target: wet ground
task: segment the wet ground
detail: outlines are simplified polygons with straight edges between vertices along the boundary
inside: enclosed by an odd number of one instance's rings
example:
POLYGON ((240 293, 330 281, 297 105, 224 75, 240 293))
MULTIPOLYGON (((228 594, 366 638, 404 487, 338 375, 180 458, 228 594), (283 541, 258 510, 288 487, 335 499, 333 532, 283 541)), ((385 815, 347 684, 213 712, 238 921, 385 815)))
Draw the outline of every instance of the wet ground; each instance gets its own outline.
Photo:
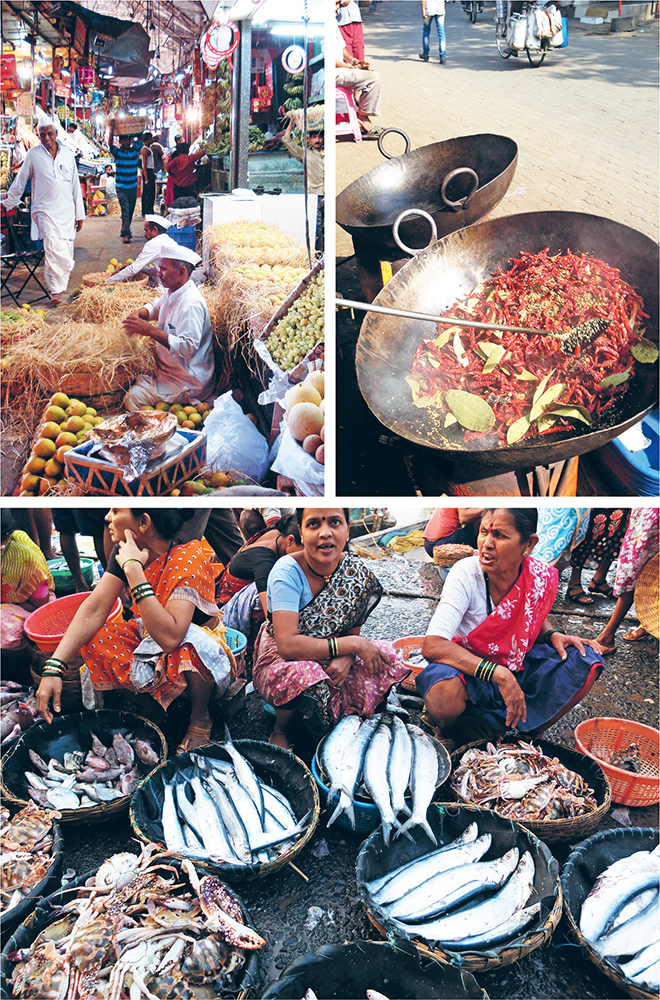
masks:
MULTIPOLYGON (((381 939, 358 901, 355 868, 360 838, 335 828, 326 829, 323 814, 315 835, 295 860, 298 871, 289 866, 267 878, 233 884, 249 911, 255 926, 268 942, 260 957, 260 973, 250 995, 259 997, 295 958, 322 945, 365 939, 381 939)), ((582 955, 570 937, 564 917, 549 944, 514 965, 495 971, 477 974, 478 982, 491 998, 539 998, 616 998, 626 996, 582 955)), ((620 629, 617 653, 607 659, 606 670, 586 700, 546 734, 545 738, 573 748, 573 729, 581 719, 596 716, 628 717, 653 726, 658 726, 658 643, 653 638, 630 645, 619 638, 625 627, 620 629)), ((424 633, 442 587, 436 568, 430 563, 411 563, 396 559, 370 563, 384 586, 384 597, 362 632, 368 637, 390 638, 424 633)), ((135 847, 128 819, 91 827, 65 828, 65 868, 73 868, 79 875, 95 868, 110 854, 135 847)), ((599 599, 591 606, 579 608, 559 597, 550 617, 556 627, 594 638, 613 609, 613 601, 599 599)), ((267 739, 272 724, 256 694, 251 693, 230 726, 234 738, 267 739)), ((633 826, 658 826, 656 808, 618 811, 619 823, 609 812, 600 828, 616 827, 622 821, 633 826)), ((550 849, 562 865, 574 844, 553 844, 550 849)), ((309 764, 314 747, 303 741, 295 748, 309 764)), ((184 721, 175 711, 171 736, 175 739, 184 721)), ((221 717, 212 736, 222 739, 221 717)), ((568 575, 563 573, 559 591, 563 596, 568 575)), ((633 610, 625 625, 636 623, 633 610)))

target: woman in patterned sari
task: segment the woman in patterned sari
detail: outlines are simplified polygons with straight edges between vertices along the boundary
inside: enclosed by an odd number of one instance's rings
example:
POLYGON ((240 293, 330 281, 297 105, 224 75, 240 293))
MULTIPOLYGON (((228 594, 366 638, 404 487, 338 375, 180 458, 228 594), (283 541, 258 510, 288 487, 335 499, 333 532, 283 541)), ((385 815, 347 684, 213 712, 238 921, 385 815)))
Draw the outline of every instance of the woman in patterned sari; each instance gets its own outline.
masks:
POLYGON ((409 673, 390 642, 371 642, 360 635, 361 627, 380 600, 382 587, 360 558, 344 551, 349 535, 349 513, 343 508, 307 508, 298 511, 303 550, 281 558, 268 577, 268 618, 257 640, 253 676, 255 686, 263 700, 276 708, 277 718, 269 742, 284 747, 291 745, 288 730, 296 718, 301 718, 314 737, 319 738, 347 713, 370 717, 389 689, 409 673))
POLYGON ((496 732, 512 726, 528 734, 548 728, 586 694, 602 670, 602 657, 596 643, 554 630, 547 618, 557 594, 558 573, 555 568, 528 555, 537 543, 535 510, 500 508, 484 512, 477 541, 479 555, 459 561, 451 570, 443 588, 441 600, 428 628, 421 653, 429 663, 416 679, 417 689, 424 698, 429 722, 447 744, 453 741, 443 733, 460 725, 459 720, 467 708, 496 732))
POLYGON ((60 709, 62 678, 69 660, 80 650, 95 691, 123 689, 128 692, 151 695, 165 710, 176 697, 186 691, 191 704, 190 724, 177 752, 194 749, 210 740, 211 724, 208 701, 216 684, 221 694, 230 684, 233 660, 214 630, 220 613, 214 602, 215 571, 199 540, 176 546, 172 541, 186 520, 192 518, 194 510, 112 508, 107 516, 111 537, 115 545, 102 580, 80 607, 53 656, 46 663, 37 694, 37 709, 49 724, 60 709), (133 599, 133 620, 106 621, 117 599, 128 585, 133 599))

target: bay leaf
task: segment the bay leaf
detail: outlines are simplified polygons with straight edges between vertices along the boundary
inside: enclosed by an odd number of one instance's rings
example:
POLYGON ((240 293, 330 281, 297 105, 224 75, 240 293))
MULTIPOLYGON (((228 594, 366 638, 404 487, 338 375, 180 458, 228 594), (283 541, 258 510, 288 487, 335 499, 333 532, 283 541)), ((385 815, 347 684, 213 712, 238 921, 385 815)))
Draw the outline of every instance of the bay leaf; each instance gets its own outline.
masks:
POLYGON ((641 363, 647 364, 652 364, 657 360, 659 355, 658 348, 648 340, 642 340, 631 348, 631 353, 635 359, 641 363))
POLYGON ((436 359, 433 355, 429 354, 428 359, 430 366, 439 369, 441 366, 440 362, 436 359))
POLYGON ((497 345, 490 353, 488 360, 483 369, 483 373, 487 374, 497 368, 506 350, 502 345, 497 345))
POLYGON ((458 422, 455 416, 450 412, 448 412, 445 417, 445 421, 444 426, 446 428, 458 422))
POLYGON ((537 387, 534 394, 533 399, 533 404, 537 402, 537 401, 543 393, 548 382, 551 376, 552 372, 551 372, 543 378, 537 387))
MULTIPOLYGON (((544 416, 556 415, 579 420, 589 425, 592 425, 592 419, 587 409, 581 406, 561 406, 545 412, 544 416)), ((540 425, 540 417, 539 422, 540 425)))
POLYGON ((549 409, 552 405, 561 395, 565 389, 563 382, 552 386, 545 391, 542 395, 537 398, 533 404, 530 416, 532 422, 538 418, 545 410, 549 409))
POLYGON ((485 432, 495 425, 495 415, 489 404, 479 396, 462 390, 449 390, 444 394, 446 405, 465 429, 478 432, 485 432))
POLYGON ((631 369, 629 368, 622 372, 616 373, 605 378, 599 383, 599 387, 602 388, 617 386, 624 383, 629 378, 631 369))
POLYGON ((452 334, 452 330, 457 330, 460 328, 448 328, 441 332, 433 342, 437 348, 441 348, 447 344, 451 338, 452 334))
POLYGON ((530 427, 529 413, 517 419, 508 429, 507 434, 507 444, 513 444, 520 440, 526 434, 530 427))
POLYGON ((548 414, 542 414, 538 419, 536 423, 538 431, 542 432, 553 426, 557 421, 558 417, 552 417, 548 414))
POLYGON ((537 381, 537 377, 527 370, 523 369, 522 373, 514 373, 514 377, 519 380, 526 381, 537 381))

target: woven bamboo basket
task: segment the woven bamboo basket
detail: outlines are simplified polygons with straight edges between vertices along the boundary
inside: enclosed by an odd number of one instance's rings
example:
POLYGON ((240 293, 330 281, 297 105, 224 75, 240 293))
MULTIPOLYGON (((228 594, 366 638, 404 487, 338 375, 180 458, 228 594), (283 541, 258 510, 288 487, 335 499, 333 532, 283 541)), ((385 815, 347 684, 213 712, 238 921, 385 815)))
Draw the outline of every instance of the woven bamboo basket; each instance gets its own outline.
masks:
MULTIPOLYGON (((549 757, 557 757, 562 764, 581 775, 593 789, 598 804, 595 810, 585 815, 577 817, 538 821, 518 819, 517 821, 546 843, 574 840, 588 835, 596 829, 610 808, 611 802, 611 792, 608 780, 600 764, 593 759, 586 763, 586 758, 575 751, 545 740, 534 740, 534 745, 538 747, 549 757)), ((489 740, 480 740, 465 745, 452 753, 452 773, 456 770, 464 753, 471 748, 486 750, 489 740)), ((466 803, 470 802, 450 785, 452 794, 458 801, 466 803)), ((502 741, 508 743, 517 743, 516 739, 511 737, 502 741)))
MULTIPOLYGON (((10 910, 2 914, 2 936, 3 942, 8 935, 31 914, 40 899, 57 889, 60 885, 64 854, 64 843, 60 825, 54 818, 51 825, 52 839, 51 860, 44 878, 33 886, 23 900, 10 910)), ((14 819, 17 811, 13 810, 14 814, 14 819)))
MULTIPOLYGON (((310 771, 304 763, 290 751, 270 744, 252 740, 235 740, 234 745, 252 766, 257 776, 267 782, 287 796, 298 820, 311 810, 312 815, 304 832, 290 848, 273 861, 248 865, 235 865, 195 859, 195 865, 210 874, 232 881, 248 881, 275 873, 294 859, 313 836, 320 816, 320 804, 318 791, 310 771)), ((182 753, 158 766, 140 785, 134 795, 130 808, 130 823, 138 838, 145 842, 164 842, 161 812, 154 809, 154 803, 163 804, 165 784, 173 779, 177 771, 190 767, 190 753, 182 753)), ((210 744, 194 751, 195 754, 228 761, 230 757, 221 744, 210 744)))
POLYGON ((414 846, 400 838, 391 841, 389 847, 384 846, 380 828, 373 832, 363 844, 358 855, 356 869, 359 896, 371 922, 385 938, 411 941, 422 958, 454 965, 473 973, 490 971, 516 962, 549 941, 561 917, 563 902, 558 863, 545 844, 526 828, 489 810, 452 803, 432 803, 426 816, 440 846, 448 843, 464 831, 471 822, 477 821, 479 834, 491 833, 492 844, 484 859, 496 858, 517 845, 521 855, 530 850, 535 864, 533 891, 527 905, 542 900, 542 910, 536 921, 518 937, 507 943, 495 944, 483 952, 453 950, 423 939, 418 935, 406 935, 371 898, 367 883, 406 862, 429 851, 429 838, 416 827, 411 830, 414 846))
POLYGON ((660 586, 660 554, 656 554, 644 566, 635 586, 634 597, 635 610, 642 626, 652 635, 656 638, 660 638, 659 592, 660 586))
POLYGON ((657 994, 644 989, 629 980, 614 961, 603 959, 581 933, 579 926, 581 907, 599 875, 615 861, 626 857, 638 851, 653 850, 660 840, 660 830, 652 828, 633 827, 602 830, 580 843, 570 855, 561 873, 561 881, 564 899, 564 908, 571 934, 581 948, 584 955, 606 976, 631 997, 643 1000, 657 1000, 657 994))
POLYGON ((433 561, 436 566, 447 568, 453 566, 455 563, 463 559, 474 555, 475 551, 472 546, 464 544, 452 543, 434 546, 433 551, 433 561))
MULTIPOLYGON (((96 710, 55 717, 49 726, 43 720, 24 732, 3 758, 0 775, 0 792, 8 803, 24 806, 30 801, 25 771, 35 771, 29 756, 30 748, 47 761, 53 757, 61 761, 65 752, 91 749, 93 732, 108 747, 112 742, 112 737, 116 732, 148 741, 163 762, 167 756, 167 743, 161 730, 152 722, 137 715, 113 710, 96 710)), ((125 795, 109 803, 101 803, 92 807, 58 810, 62 824, 73 823, 88 825, 99 823, 127 812, 131 796, 125 795)), ((143 776, 149 775, 151 769, 136 759, 136 764, 143 776)))
POLYGON ((125 392, 133 380, 133 375, 119 364, 111 376, 100 377, 97 372, 83 371, 64 373, 55 369, 48 370, 42 369, 37 374, 38 381, 48 392, 63 392, 72 397, 78 398, 85 397, 96 397, 110 393, 125 392))

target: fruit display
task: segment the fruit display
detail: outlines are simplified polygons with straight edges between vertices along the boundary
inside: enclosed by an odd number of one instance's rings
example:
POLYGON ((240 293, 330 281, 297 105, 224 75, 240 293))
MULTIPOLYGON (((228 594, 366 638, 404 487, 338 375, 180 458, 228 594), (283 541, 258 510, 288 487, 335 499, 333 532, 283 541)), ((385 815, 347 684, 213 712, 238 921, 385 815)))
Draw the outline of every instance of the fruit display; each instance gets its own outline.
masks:
POLYGON ((155 410, 163 412, 170 412, 176 415, 179 427, 184 430, 198 431, 202 429, 202 426, 212 408, 208 403, 200 403, 195 406, 191 404, 186 405, 177 403, 171 404, 165 401, 161 400, 152 405, 144 405, 140 409, 146 411, 151 410, 155 410))
POLYGON ((288 403, 287 425, 294 439, 302 446, 303 450, 312 456, 319 464, 324 464, 325 440, 325 425, 324 371, 313 371, 303 381, 289 390, 287 399, 288 403))
POLYGON ((213 472, 202 472, 194 479, 184 482, 181 487, 171 491, 169 495, 174 497, 203 496, 212 494, 218 490, 230 487, 251 485, 249 480, 238 474, 227 472, 217 471, 213 472))
POLYGON ((44 411, 41 421, 36 431, 30 455, 23 469, 19 496, 39 496, 57 488, 64 476, 64 454, 83 442, 92 430, 105 419, 97 413, 96 409, 88 406, 80 400, 69 398, 65 393, 54 393, 44 411))
POLYGON ((299 296, 293 302, 286 313, 277 323, 264 342, 272 357, 282 370, 287 371, 302 361, 305 357, 324 336, 324 272, 322 268, 312 276, 299 296))

